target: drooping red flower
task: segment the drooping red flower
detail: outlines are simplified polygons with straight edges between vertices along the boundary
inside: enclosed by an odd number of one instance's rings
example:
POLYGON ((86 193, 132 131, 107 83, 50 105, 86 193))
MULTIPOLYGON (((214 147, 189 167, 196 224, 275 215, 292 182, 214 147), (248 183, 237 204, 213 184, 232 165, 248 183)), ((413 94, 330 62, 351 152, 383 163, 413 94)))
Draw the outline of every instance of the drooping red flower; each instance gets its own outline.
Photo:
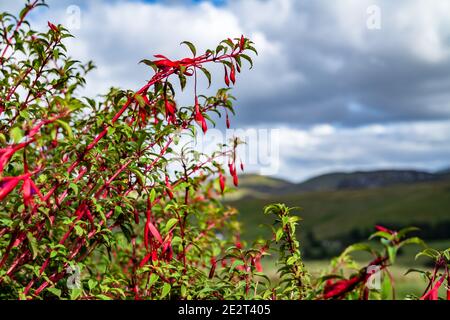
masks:
POLYGON ((230 79, 233 84, 235 84, 236 80, 236 70, 234 66, 235 65, 232 65, 230 73, 230 79))
POLYGON ((224 64, 225 74, 224 78, 225 84, 229 87, 230 85, 230 80, 228 74, 228 70, 226 66, 224 64))
POLYGON ((1 174, 13 155, 18 151, 22 149, 27 146, 30 142, 24 142, 26 143, 22 143, 15 145, 11 145, 6 147, 2 149, 0 149, 0 174, 1 174))
POLYGON ((431 289, 420 298, 420 300, 438 300, 439 289, 442 285, 446 277, 444 274, 434 285, 431 289))
POLYGON ((19 177, 4 177, 0 182, 0 201, 1 201, 11 192, 12 192, 21 180, 21 178, 19 177))
POLYGON ((169 196, 170 199, 173 199, 174 195, 173 194, 173 189, 170 183, 169 178, 166 174, 165 180, 165 184, 167 188, 167 192, 169 196))
POLYGON ((447 300, 450 301, 450 273, 448 270, 447 273, 447 300))
POLYGON ((220 187, 222 194, 224 193, 225 189, 226 178, 225 177, 222 173, 221 171, 219 174, 219 181, 220 187))
POLYGON ((175 116, 176 111, 176 107, 175 103, 166 99, 165 102, 166 119, 167 119, 169 123, 175 124, 176 122, 176 114, 175 116))
POLYGON ((356 286, 364 281, 364 277, 359 275, 353 277, 349 279, 344 279, 333 283, 327 282, 326 286, 325 286, 323 295, 323 299, 334 299, 343 297, 344 295, 353 290, 356 286))
POLYGON ((207 124, 205 118, 202 113, 200 109, 200 107, 197 96, 196 98, 195 96, 195 104, 194 117, 196 121, 202 128, 203 133, 206 133, 208 129, 207 124))
POLYGON ((210 261, 211 263, 211 268, 209 274, 209 279, 212 279, 214 276, 217 264, 217 262, 215 258, 216 257, 211 257, 210 261))
POLYGON ((41 200, 45 201, 44 197, 37 186, 35 184, 31 179, 32 178, 28 177, 26 179, 25 177, 22 187, 22 193, 25 205, 28 206, 33 204, 33 197, 34 195, 38 195, 41 200))

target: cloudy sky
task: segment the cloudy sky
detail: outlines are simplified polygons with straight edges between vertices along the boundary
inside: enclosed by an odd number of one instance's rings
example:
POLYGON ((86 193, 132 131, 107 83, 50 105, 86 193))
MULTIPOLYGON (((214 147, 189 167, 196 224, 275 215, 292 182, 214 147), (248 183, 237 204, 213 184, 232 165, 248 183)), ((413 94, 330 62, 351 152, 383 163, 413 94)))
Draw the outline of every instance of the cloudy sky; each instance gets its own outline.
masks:
MULTIPOLYGON (((32 20, 42 27, 49 21, 68 25, 75 37, 69 44, 71 55, 83 61, 93 59, 98 68, 90 76, 85 94, 93 95, 104 92, 112 85, 136 90, 149 76, 149 70, 136 63, 159 52, 178 59, 187 53, 179 44, 183 40, 193 41, 201 49, 213 47, 224 38, 245 35, 254 41, 260 54, 255 60, 255 68, 239 77, 234 93, 237 98, 237 115, 233 123, 236 128, 278 129, 278 135, 272 139, 280 151, 270 159, 278 168, 270 174, 297 181, 325 172, 390 168, 411 168, 437 170, 450 166, 450 2, 445 0, 268 0, 164 1, 48 0, 49 9, 41 9, 32 16, 32 20)), ((21 1, 0 0, 1 9, 19 10, 21 1)), ((255 171, 266 164, 255 162, 248 170, 255 171)))

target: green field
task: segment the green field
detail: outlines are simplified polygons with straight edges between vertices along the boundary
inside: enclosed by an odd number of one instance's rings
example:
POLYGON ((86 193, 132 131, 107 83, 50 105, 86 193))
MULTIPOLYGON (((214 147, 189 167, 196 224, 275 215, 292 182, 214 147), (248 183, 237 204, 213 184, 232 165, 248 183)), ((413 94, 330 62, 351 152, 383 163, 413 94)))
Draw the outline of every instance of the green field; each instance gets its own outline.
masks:
POLYGON ((372 230, 375 224, 397 224, 412 225, 422 222, 434 224, 450 220, 450 180, 432 183, 419 183, 408 185, 401 185, 383 188, 359 190, 347 190, 323 192, 291 193, 260 197, 249 197, 249 190, 240 190, 241 198, 237 200, 231 200, 226 203, 235 207, 241 212, 239 218, 243 225, 243 237, 248 240, 260 237, 267 237, 270 233, 269 228, 259 228, 260 224, 272 223, 272 217, 268 217, 263 214, 264 206, 271 203, 284 203, 289 206, 303 208, 298 214, 304 219, 299 226, 299 235, 312 231, 318 239, 332 239, 341 237, 355 229, 372 230))

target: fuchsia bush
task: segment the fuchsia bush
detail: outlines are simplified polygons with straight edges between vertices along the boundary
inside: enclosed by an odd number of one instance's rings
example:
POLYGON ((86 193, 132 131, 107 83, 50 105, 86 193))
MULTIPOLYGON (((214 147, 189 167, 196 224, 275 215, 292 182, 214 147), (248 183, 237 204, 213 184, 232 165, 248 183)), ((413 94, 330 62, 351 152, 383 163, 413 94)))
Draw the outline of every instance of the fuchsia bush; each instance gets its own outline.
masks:
MULTIPOLYGON (((78 95, 76 90, 85 85, 85 75, 94 68, 92 63, 83 64, 68 57, 63 40, 71 36, 64 27, 48 23, 48 32, 38 33, 25 20, 30 11, 44 5, 43 1, 28 2, 17 18, 9 13, 1 13, 0 145, 0 299, 285 299, 380 298, 378 293, 369 291, 365 285, 370 276, 363 267, 349 279, 343 278, 344 269, 355 266, 348 255, 354 250, 367 250, 375 257, 370 265, 379 266, 389 279, 388 266, 394 262, 397 250, 403 245, 421 242, 416 238, 407 238, 407 230, 397 232, 380 229, 374 236, 381 238, 384 250, 378 251, 367 245, 354 245, 332 263, 332 274, 313 279, 303 264, 295 230, 298 219, 283 204, 266 207, 266 213, 275 215, 274 239, 256 242, 251 248, 241 244, 235 209, 221 205, 220 196, 227 191, 226 171, 231 175, 234 185, 238 186, 238 171, 244 169, 242 163, 236 163, 237 139, 213 154, 201 154, 187 147, 175 150, 182 135, 194 138, 198 129, 206 134, 214 113, 225 118, 226 127, 230 127, 229 113, 234 113, 229 86, 236 83, 244 62, 252 65, 251 54, 256 54, 253 43, 243 36, 223 41, 214 49, 198 55, 194 44, 184 41, 192 56, 179 60, 172 60, 162 55, 140 61, 153 73, 149 81, 137 91, 113 88, 99 101, 78 95), (225 89, 220 89, 215 96, 202 96, 197 90, 197 78, 204 75, 211 85, 213 77, 206 67, 218 63, 223 65, 225 89), (177 103, 175 86, 169 81, 178 81, 183 91, 188 81, 193 81, 192 105, 182 106, 177 103), (273 254, 278 259, 280 280, 274 281, 265 274, 261 263, 262 257, 273 254), (219 159, 228 158, 228 170, 221 168, 219 159)), ((423 299, 438 299, 437 290, 449 277, 449 251, 439 252, 428 249, 422 253, 436 259, 437 266, 423 299)))

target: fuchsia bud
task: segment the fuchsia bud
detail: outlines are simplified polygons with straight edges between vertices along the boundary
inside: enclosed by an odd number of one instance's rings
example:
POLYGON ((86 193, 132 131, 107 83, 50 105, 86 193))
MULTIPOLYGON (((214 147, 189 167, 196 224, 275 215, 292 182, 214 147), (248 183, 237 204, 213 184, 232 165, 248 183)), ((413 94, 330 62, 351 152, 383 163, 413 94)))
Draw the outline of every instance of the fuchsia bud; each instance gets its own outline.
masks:
POLYGON ((50 22, 48 22, 48 26, 51 30, 55 32, 59 32, 58 28, 52 23, 50 22))
POLYGON ((242 34, 240 41, 240 49, 241 51, 244 50, 245 46, 245 39, 243 35, 242 34))
POLYGON ((229 86, 230 86, 230 80, 228 74, 228 68, 227 70, 226 66, 224 66, 225 72, 224 80, 226 85, 229 86))
POLYGON ((223 195, 225 189, 225 185, 226 179, 224 175, 220 171, 219 178, 220 188, 223 195))
POLYGON ((233 64, 231 70, 230 74, 230 78, 232 83, 235 84, 236 80, 236 72, 235 67, 233 64))
POLYGON ((215 271, 217 265, 217 261, 216 261, 215 257, 212 257, 210 261, 211 263, 211 267, 209 275, 209 279, 212 279, 214 277, 215 271))
POLYGON ((170 183, 169 178, 167 175, 165 178, 165 186, 166 184, 168 194, 170 199, 173 199, 174 196, 173 195, 172 189, 173 191, 173 189, 170 183))

